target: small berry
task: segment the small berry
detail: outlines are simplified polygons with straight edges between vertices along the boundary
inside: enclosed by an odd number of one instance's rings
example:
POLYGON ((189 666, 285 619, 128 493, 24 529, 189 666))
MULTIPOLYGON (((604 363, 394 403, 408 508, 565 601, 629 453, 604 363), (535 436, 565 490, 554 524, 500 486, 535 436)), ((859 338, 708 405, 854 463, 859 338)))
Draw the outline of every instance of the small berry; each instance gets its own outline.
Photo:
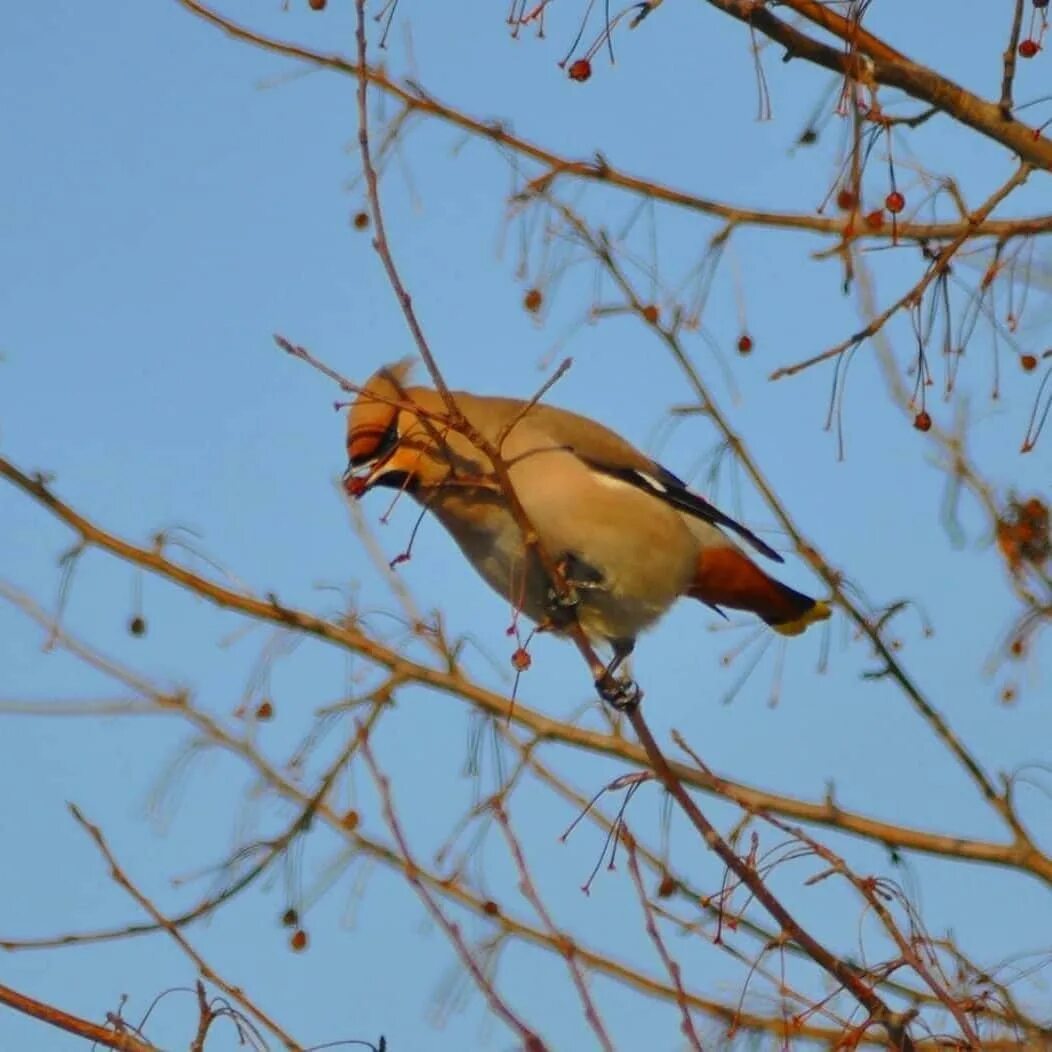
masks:
POLYGON ((1014 685, 1010 684, 1004 687, 1001 693, 1000 699, 1003 704, 1011 704, 1015 702, 1017 698, 1017 689, 1014 685))
POLYGON ((667 898, 671 896, 678 890, 679 886, 678 882, 670 875, 666 873, 661 880, 656 893, 658 898, 667 898))
POLYGON ((1039 50, 1039 45, 1037 41, 1029 38, 1021 41, 1018 46, 1018 53, 1020 57, 1028 59, 1036 56, 1039 50))
POLYGON ((367 211, 362 210, 356 213, 353 218, 352 222, 355 229, 361 231, 367 229, 370 224, 370 217, 367 211))
POLYGON ((523 647, 519 647, 512 655, 511 662, 516 671, 521 672, 528 670, 532 664, 532 660, 528 652, 523 647))
POLYGON ((299 921, 297 909, 289 907, 283 915, 281 922, 284 927, 294 927, 298 926, 299 921))
POLYGON ((264 721, 268 721, 272 719, 274 714, 274 709, 270 700, 264 699, 257 708, 255 714, 257 720, 264 721))
POLYGON ((136 615, 129 620, 128 630, 133 636, 140 637, 145 635, 147 627, 145 619, 140 615, 136 615))
POLYGON ((1020 356, 1020 365, 1025 372, 1031 372, 1036 368, 1038 363, 1037 358, 1034 354, 1027 353, 1020 356))
POLYGON ((483 906, 483 912, 489 916, 499 916, 500 910, 498 904, 492 900, 486 900, 483 906))
POLYGON ((837 194, 836 201, 838 208, 844 211, 852 210, 857 205, 857 199, 855 194, 851 189, 844 187, 839 190, 837 194))
POLYGON ((1022 656, 1025 649, 1025 645, 1023 639, 1020 637, 1013 640, 1012 641, 1009 649, 1012 656, 1017 658, 1022 656))
POLYGON ((306 931, 299 927, 293 934, 290 939, 290 947, 295 952, 302 952, 307 948, 308 942, 308 937, 306 931))
POLYGON ((535 315, 541 308, 543 301, 543 296, 540 290, 534 287, 529 289, 524 297, 523 304, 525 310, 535 315))
POLYGON ((366 487, 366 483, 364 478, 355 476, 350 476, 344 480, 343 487, 346 493, 352 498, 357 499, 361 497, 365 491, 366 487))
POLYGON ((866 226, 872 230, 879 230, 883 228, 884 224, 884 214, 883 209, 876 209, 866 214, 865 219, 866 226))
POLYGON ((645 320, 652 325, 657 325, 659 318, 659 308, 653 304, 649 304, 643 308, 642 314, 645 320))
POLYGON ((743 333, 739 338, 737 342, 737 349, 740 354, 745 355, 749 354, 753 349, 753 340, 748 333, 743 333))
POLYGON ((922 410, 916 414, 913 425, 916 429, 926 433, 932 427, 932 421, 930 416, 927 411, 922 410))
POLYGON ((318 11, 323 10, 326 6, 327 0, 309 0, 309 7, 313 10, 318 11))
POLYGON ((341 826, 348 831, 352 831, 358 827, 360 820, 358 812, 352 809, 347 811, 343 816, 341 820, 341 826))
POLYGON ((569 78, 575 81, 583 82, 589 79, 592 73, 590 61, 584 57, 573 62, 570 66, 568 72, 569 78))
POLYGON ((885 197, 885 206, 887 210, 893 214, 898 214, 904 210, 906 203, 904 195, 897 190, 893 190, 885 197))

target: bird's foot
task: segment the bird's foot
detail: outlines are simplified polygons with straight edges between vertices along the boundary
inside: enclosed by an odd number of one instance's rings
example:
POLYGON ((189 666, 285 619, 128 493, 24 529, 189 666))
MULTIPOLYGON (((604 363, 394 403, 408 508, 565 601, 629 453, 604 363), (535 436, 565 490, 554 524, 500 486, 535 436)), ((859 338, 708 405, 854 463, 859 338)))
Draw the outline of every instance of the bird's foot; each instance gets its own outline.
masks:
POLYGON ((618 711, 629 713, 634 711, 639 706, 644 694, 635 681, 629 678, 616 678, 606 670, 595 681, 596 690, 602 700, 618 711))

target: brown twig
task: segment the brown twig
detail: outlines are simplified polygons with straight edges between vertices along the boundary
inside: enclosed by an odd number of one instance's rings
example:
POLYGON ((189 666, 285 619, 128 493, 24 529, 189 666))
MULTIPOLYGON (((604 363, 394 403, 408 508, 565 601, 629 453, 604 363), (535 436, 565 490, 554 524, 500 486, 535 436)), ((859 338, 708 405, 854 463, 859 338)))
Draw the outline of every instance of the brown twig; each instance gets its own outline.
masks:
POLYGON ((71 803, 69 807, 74 818, 89 835, 110 867, 110 875, 153 919, 156 924, 167 933, 176 944, 191 960, 205 978, 255 1018, 281 1042, 289 1052, 303 1052, 303 1047, 297 1042, 244 992, 241 987, 230 984, 211 967, 172 922, 130 880, 118 863, 99 828, 87 820, 76 805, 71 803))
POLYGON ((737 877, 778 924, 787 937, 793 941, 857 1001, 865 1009, 869 1021, 884 1028, 893 1047, 904 1052, 913 1052, 915 1046, 908 1030, 909 1018, 891 1010, 859 970, 835 955, 801 926, 768 887, 749 860, 741 858, 726 842, 693 801, 660 749, 645 720, 641 709, 637 708, 627 714, 636 736, 645 749, 651 768, 708 846, 737 877))
POLYGON ((493 800, 491 811, 506 841, 519 877, 519 889, 535 911, 554 941, 563 948, 563 955, 573 983, 581 1002, 585 1017, 600 1047, 608 1052, 613 1052, 614 1047, 589 990, 587 982, 578 960, 574 941, 556 926, 533 881, 522 849, 500 800, 493 800))
POLYGON ((441 927, 494 1014, 519 1035, 526 1052, 543 1052, 547 1047, 538 1034, 529 1027, 507 1004, 479 964, 468 946, 458 925, 446 916, 428 886, 420 877, 420 870, 413 858, 395 811, 388 778, 381 772, 370 747, 364 727, 359 727, 361 753, 378 791, 385 820, 402 856, 404 874, 437 924, 441 927))
POLYGON ((1015 0, 1015 6, 1008 44, 1002 57, 1003 67, 1000 102, 1001 114, 1005 120, 1011 120, 1014 106, 1013 97, 1013 83, 1016 71, 1017 53, 1023 18, 1025 0, 1015 0))
MULTIPOLYGON (((894 315, 904 308, 920 303, 924 293, 932 282, 945 273, 953 257, 971 235, 966 231, 962 231, 939 251, 919 281, 903 295, 874 317, 860 330, 834 346, 818 354, 791 365, 778 368, 771 373, 769 379, 774 380, 795 375, 813 366, 839 357, 846 352, 858 346, 881 330, 894 315)), ((1019 166, 1011 178, 1001 186, 977 209, 968 216, 969 224, 978 224, 987 216, 1014 190, 1024 183, 1033 169, 1030 164, 1024 163, 1019 166)))
POLYGON ((677 992, 677 1004, 680 1010, 682 1021, 681 1030, 689 1046, 697 1052, 703 1052, 702 1045, 693 1023, 682 982, 680 965, 670 954, 658 928, 655 913, 644 885, 638 861, 635 839, 629 832, 625 838, 629 870, 644 916, 646 930, 677 992))
MULTIPOLYGON (((654 200, 721 219, 737 225, 759 225, 767 228, 814 232, 843 239, 849 232, 850 218, 746 208, 724 204, 638 176, 623 172, 606 162, 569 160, 513 133, 498 123, 476 119, 417 89, 397 83, 377 68, 362 69, 348 59, 266 36, 234 22, 195 0, 177 0, 184 8, 233 37, 254 46, 351 77, 364 77, 376 88, 397 99, 405 107, 443 121, 543 165, 547 173, 539 178, 547 187, 557 178, 568 177, 615 187, 654 200)), ((1040 215, 1013 220, 991 221, 974 230, 962 223, 899 223, 894 235, 890 229, 866 232, 867 238, 940 241, 967 231, 975 235, 1007 237, 1052 233, 1052 215, 1040 215)))

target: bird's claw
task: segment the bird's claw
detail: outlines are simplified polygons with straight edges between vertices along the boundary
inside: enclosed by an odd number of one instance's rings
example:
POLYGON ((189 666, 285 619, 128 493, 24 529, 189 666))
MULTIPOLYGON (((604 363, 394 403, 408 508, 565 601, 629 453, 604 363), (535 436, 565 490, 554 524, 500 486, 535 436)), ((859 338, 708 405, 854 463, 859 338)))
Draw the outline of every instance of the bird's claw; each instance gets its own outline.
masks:
POLYGON ((556 610, 573 610, 580 605, 580 596, 575 586, 568 581, 566 592, 561 592, 552 587, 548 588, 547 599, 549 607, 556 610))
POLYGON ((643 697, 643 692, 633 680, 628 678, 618 679, 608 672, 604 672, 595 682, 597 691, 601 699, 612 706, 616 710, 624 712, 632 712, 638 707, 643 697))

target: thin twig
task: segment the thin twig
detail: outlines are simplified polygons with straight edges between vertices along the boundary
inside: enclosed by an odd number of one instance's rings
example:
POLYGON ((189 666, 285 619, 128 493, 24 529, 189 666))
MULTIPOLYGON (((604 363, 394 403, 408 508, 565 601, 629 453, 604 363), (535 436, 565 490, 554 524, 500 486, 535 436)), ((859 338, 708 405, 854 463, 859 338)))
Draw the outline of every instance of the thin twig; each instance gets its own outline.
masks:
POLYGON ((74 818, 89 835, 110 867, 110 875, 154 920, 192 961, 205 978, 253 1016, 282 1043, 289 1052, 303 1052, 303 1046, 297 1042, 244 992, 241 987, 230 984, 211 967, 178 929, 130 880, 118 863, 99 828, 87 820, 77 806, 71 803, 69 807, 74 818))

